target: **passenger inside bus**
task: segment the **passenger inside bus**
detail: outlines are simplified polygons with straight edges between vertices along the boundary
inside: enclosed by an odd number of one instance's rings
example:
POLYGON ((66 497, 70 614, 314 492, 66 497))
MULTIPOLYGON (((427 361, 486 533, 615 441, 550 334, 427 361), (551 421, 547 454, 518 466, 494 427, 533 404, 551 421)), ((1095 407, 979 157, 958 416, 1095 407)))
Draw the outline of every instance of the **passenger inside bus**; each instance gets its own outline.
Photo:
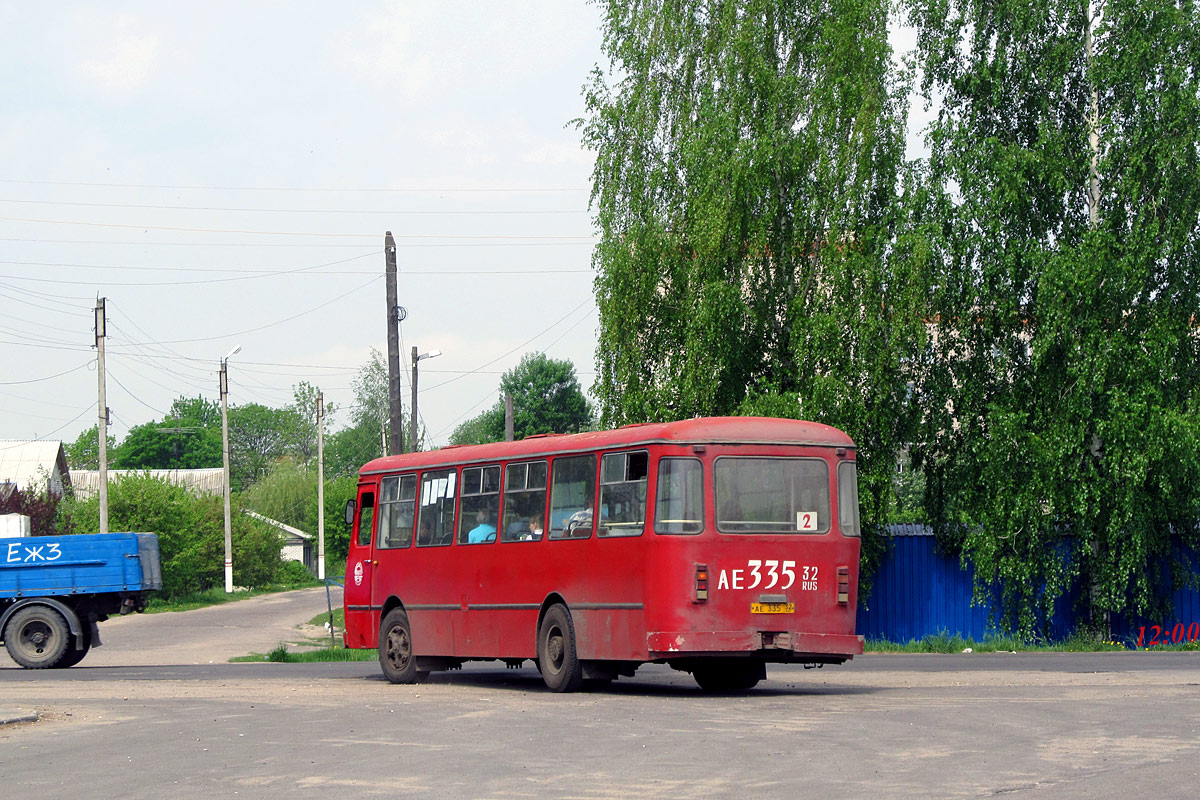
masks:
POLYGON ((487 512, 483 509, 479 509, 476 514, 476 519, 477 525, 468 532, 467 543, 471 544, 489 542, 495 540, 496 532, 495 526, 489 523, 487 512))

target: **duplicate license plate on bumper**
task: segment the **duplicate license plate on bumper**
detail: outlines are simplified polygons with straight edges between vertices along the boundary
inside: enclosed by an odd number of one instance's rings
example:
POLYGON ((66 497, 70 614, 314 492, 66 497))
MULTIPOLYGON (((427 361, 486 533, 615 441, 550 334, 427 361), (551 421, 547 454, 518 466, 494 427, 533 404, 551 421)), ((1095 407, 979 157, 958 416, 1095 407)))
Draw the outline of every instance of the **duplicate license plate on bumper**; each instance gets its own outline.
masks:
POLYGON ((771 603, 757 602, 751 602, 751 614, 790 614, 795 613, 795 604, 775 602, 771 603))

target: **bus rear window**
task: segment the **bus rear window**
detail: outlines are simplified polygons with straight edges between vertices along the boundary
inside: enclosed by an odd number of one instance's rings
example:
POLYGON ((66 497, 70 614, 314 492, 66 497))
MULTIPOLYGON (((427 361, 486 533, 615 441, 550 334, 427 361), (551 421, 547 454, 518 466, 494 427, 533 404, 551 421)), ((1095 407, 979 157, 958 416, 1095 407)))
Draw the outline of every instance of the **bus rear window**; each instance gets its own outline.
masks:
POLYGON ((703 466, 697 458, 662 458, 659 463, 656 491, 655 531, 660 534, 695 534, 701 532, 704 524, 703 479, 703 466))
POLYGON ((828 465, 824 460, 811 458, 723 457, 717 459, 714 468, 717 529, 724 533, 824 533, 830 529, 830 499, 828 465))

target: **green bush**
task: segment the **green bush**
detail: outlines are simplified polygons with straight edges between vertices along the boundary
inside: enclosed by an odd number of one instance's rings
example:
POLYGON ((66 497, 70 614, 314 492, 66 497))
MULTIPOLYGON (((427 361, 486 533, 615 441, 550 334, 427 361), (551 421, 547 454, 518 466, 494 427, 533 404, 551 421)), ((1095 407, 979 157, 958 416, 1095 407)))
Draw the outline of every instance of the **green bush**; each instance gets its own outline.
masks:
POLYGON ((276 582, 286 585, 311 583, 315 581, 314 575, 308 569, 305 565, 298 561, 290 560, 285 560, 282 563, 275 577, 276 582))
MULTIPOLYGON (((171 598, 224 585, 224 525, 223 502, 221 496, 196 496, 181 487, 145 474, 114 478, 109 485, 109 530, 114 531, 152 532, 158 535, 163 576, 162 597, 171 598)), ((274 580, 281 567, 280 552, 282 538, 276 530, 241 513, 241 508, 234 505, 231 523, 235 584, 242 586, 260 586, 274 580)), ((99 499, 95 497, 86 500, 66 500, 60 506, 60 529, 69 534, 96 533, 99 529, 99 499)))

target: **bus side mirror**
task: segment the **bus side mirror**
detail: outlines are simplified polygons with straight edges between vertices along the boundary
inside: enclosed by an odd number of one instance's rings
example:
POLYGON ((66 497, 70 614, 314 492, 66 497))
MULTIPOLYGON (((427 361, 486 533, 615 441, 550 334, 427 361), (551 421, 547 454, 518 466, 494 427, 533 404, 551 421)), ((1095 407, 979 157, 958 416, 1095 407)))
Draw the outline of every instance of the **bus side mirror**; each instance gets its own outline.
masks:
POLYGON ((353 499, 349 499, 345 507, 345 522, 348 527, 353 527, 356 513, 356 501, 353 499))

